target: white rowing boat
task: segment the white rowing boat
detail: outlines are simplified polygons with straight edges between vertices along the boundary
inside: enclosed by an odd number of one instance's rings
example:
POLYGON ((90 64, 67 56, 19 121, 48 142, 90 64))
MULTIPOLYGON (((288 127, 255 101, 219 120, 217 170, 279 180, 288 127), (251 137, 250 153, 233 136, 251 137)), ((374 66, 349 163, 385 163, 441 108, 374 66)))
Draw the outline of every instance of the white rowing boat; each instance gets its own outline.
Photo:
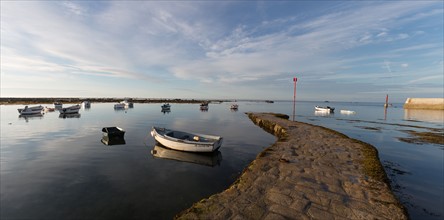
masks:
POLYGON ((315 111, 325 112, 330 113, 334 113, 335 108, 329 107, 330 106, 323 107, 319 106, 315 106, 315 111))
POLYGON ((153 127, 151 133, 155 140, 164 146, 168 148, 181 151, 194 152, 213 152, 220 148, 223 140, 223 138, 219 136, 186 132, 173 130, 157 127, 153 127))

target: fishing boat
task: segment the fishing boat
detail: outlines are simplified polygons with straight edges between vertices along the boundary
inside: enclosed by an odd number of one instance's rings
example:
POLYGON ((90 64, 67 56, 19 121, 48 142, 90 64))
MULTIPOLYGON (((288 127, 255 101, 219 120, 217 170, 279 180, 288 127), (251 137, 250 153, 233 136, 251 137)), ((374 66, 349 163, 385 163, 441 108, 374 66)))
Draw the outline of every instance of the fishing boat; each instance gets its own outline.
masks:
POLYGON ((123 145, 126 143, 124 138, 125 130, 119 127, 105 127, 103 128, 102 129, 103 135, 101 141, 103 144, 108 145, 123 145))
POLYGON ((208 111, 209 108, 208 103, 203 103, 201 104, 200 105, 200 110, 203 111, 208 111))
POLYGON ((230 106, 230 109, 234 110, 238 110, 238 104, 234 104, 230 106))
POLYGON ((205 134, 192 133, 181 131, 172 130, 165 128, 153 127, 151 133, 155 140, 164 146, 168 148, 181 151, 194 152, 213 152, 220 148, 223 140, 224 139, 220 136, 211 135, 205 134))
POLYGON ((128 107, 123 103, 118 103, 114 105, 114 109, 124 109, 128 107))
POLYGON ((103 136, 113 137, 117 137, 124 138, 125 130, 119 127, 104 127, 103 129, 102 127, 103 136))
POLYGON ((212 167, 220 164, 222 160, 222 155, 220 151, 218 151, 211 153, 200 153, 186 152, 174 150, 164 147, 160 145, 156 145, 151 152, 152 155, 157 158, 167 159, 172 160, 203 165, 212 167))
POLYGON ((25 106, 25 107, 21 109, 17 109, 20 115, 28 115, 41 114, 44 108, 43 106, 39 105, 40 106, 35 106, 31 107, 25 106))
POLYGON ((77 105, 75 105, 68 107, 59 109, 59 112, 62 114, 78 114, 79 111, 81 107, 78 103, 77 105))
POLYGON ((351 110, 340 110, 340 113, 343 114, 356 114, 356 112, 351 110))
POLYGON ((134 103, 129 101, 130 100, 126 99, 125 100, 120 102, 120 104, 126 105, 124 106, 128 108, 133 108, 134 107, 134 103))
POLYGON ((54 102, 54 108, 57 109, 61 109, 63 106, 64 105, 60 102, 54 102))
POLYGON ((335 108, 329 107, 330 106, 323 107, 319 106, 315 106, 315 111, 320 111, 330 113, 334 113, 335 108))
POLYGON ((86 100, 82 102, 83 107, 86 108, 90 108, 91 107, 91 103, 88 101, 86 100))
POLYGON ((163 111, 166 111, 170 110, 171 106, 170 104, 166 103, 167 104, 163 104, 161 107, 163 111))

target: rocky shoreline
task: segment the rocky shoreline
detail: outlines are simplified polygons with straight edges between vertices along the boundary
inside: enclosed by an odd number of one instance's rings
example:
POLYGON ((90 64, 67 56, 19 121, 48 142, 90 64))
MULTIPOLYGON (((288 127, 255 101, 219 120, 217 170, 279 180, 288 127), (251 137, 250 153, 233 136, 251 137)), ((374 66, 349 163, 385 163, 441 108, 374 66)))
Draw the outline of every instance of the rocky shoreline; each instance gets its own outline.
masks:
POLYGON ((269 113, 247 113, 250 119, 257 125, 278 137, 278 141, 258 155, 256 159, 247 167, 237 181, 226 190, 196 203, 190 208, 177 215, 175 219, 347 219, 409 219, 406 211, 391 191, 386 174, 379 160, 377 151, 373 146, 346 136, 330 129, 299 122, 289 121, 288 116, 269 113))
MULTIPOLYGON (((70 97, 64 98, 24 98, 4 97, 0 97, 0 105, 17 104, 29 105, 30 104, 52 104, 55 102, 60 102, 66 104, 68 103, 73 104, 78 104, 84 101, 87 101, 95 103, 117 103, 123 101, 125 98, 68 98, 70 97)), ((229 102, 232 100, 218 100, 184 99, 174 99, 160 98, 156 99, 152 98, 126 98, 128 100, 134 103, 189 103, 194 104, 205 102, 214 102, 218 103, 225 102, 229 102)))

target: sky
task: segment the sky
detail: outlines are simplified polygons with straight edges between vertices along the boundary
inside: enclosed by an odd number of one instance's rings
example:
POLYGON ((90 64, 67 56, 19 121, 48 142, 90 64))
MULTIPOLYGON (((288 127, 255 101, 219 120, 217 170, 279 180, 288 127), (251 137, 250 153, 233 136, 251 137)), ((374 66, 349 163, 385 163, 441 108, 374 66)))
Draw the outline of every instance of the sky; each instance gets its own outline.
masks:
POLYGON ((409 97, 444 97, 443 37, 444 1, 9 1, 1 0, 1 97, 121 97, 146 98, 293 100, 294 77, 297 77, 297 100, 325 101, 384 102, 387 93, 391 102, 403 102, 409 97))

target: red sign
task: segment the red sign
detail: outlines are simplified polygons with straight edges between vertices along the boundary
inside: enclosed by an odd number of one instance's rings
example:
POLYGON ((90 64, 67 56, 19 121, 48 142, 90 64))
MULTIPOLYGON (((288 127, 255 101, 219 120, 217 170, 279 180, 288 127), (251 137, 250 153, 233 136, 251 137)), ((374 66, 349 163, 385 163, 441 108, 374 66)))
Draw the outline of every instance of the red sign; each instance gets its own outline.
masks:
POLYGON ((296 82, 297 80, 296 76, 295 78, 294 76, 293 81, 296 82))

